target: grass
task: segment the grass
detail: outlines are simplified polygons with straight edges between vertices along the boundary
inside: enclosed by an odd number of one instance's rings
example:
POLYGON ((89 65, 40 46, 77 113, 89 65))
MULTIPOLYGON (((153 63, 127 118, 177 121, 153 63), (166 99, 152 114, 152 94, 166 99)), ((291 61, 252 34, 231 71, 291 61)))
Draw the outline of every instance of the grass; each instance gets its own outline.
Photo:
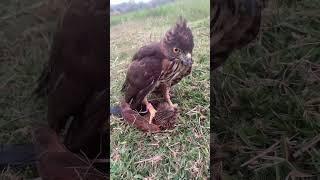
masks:
POLYGON ((196 3, 190 0, 177 0, 173 3, 168 3, 152 9, 152 10, 148 9, 140 10, 118 15, 115 15, 110 18, 110 25, 112 26, 129 22, 130 21, 134 21, 139 20, 143 21, 147 19, 160 18, 166 18, 165 23, 167 24, 171 24, 175 22, 177 17, 180 15, 184 17, 188 17, 188 21, 193 21, 201 19, 208 16, 210 4, 206 1, 205 0, 201 0, 196 3))
MULTIPOLYGON (((42 11, 46 6, 46 1, 34 0, 27 1, 19 0, 15 1, 9 0, 4 0, 0 2, 0 130, 0 144, 20 144, 31 143, 30 139, 31 126, 33 122, 41 122, 45 123, 45 106, 42 100, 36 102, 30 98, 31 92, 36 85, 36 81, 42 70, 43 64, 47 61, 52 37, 54 30, 57 16, 53 14, 49 16, 50 11, 42 11)), ((36 171, 32 166, 25 169, 12 169, 0 173, 0 179, 17 179, 13 177, 25 178, 36 177, 36 171)))
POLYGON ((262 27, 258 40, 252 43, 246 48, 235 52, 225 65, 222 71, 217 71, 214 75, 217 80, 213 87, 216 92, 214 100, 213 119, 214 126, 213 130, 216 135, 217 149, 219 156, 223 158, 223 175, 225 179, 250 179, 254 180, 267 179, 281 180, 286 179, 301 179, 307 177, 306 179, 320 179, 320 173, 320 99, 320 10, 319 12, 320 2, 316 0, 294 1, 279 1, 273 0, 264 13, 262 27))
POLYGON ((113 105, 119 103, 121 96, 120 92, 121 86, 124 81, 127 68, 133 54, 142 46, 147 44, 151 41, 158 41, 164 34, 175 22, 181 13, 188 20, 194 36, 195 46, 193 55, 194 59, 194 65, 192 75, 187 77, 174 87, 174 91, 177 97, 173 99, 173 103, 178 103, 182 110, 176 128, 169 132, 158 134, 146 134, 139 131, 124 122, 120 118, 111 117, 111 179, 142 179, 146 178, 153 179, 206 179, 209 175, 209 100, 209 14, 209 1, 205 0, 196 1, 186 0, 184 1, 177 1, 171 4, 167 4, 158 8, 134 12, 111 17, 110 46, 111 50, 110 66, 111 90, 111 101, 113 105))

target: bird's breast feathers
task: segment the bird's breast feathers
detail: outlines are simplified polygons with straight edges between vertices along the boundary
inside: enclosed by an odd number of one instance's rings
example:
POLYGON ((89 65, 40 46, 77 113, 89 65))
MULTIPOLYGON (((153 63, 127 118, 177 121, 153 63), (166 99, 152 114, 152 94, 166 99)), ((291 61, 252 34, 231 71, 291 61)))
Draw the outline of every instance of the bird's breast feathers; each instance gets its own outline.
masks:
POLYGON ((189 74, 185 73, 187 72, 193 67, 184 65, 181 61, 169 61, 168 59, 164 59, 162 63, 162 65, 163 69, 159 78, 159 82, 162 83, 167 83, 173 81, 178 78, 180 79, 189 74))

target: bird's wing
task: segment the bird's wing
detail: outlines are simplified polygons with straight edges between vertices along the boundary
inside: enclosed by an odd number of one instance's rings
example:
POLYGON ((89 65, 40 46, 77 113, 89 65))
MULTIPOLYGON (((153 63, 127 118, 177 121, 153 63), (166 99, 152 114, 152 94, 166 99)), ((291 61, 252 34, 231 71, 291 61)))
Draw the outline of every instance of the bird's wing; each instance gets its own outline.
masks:
POLYGON ((147 57, 140 59, 137 61, 133 61, 130 65, 128 69, 126 80, 126 81, 123 87, 123 91, 125 95, 125 102, 130 103, 132 108, 134 109, 139 105, 140 105, 144 97, 151 92, 157 83, 162 71, 162 60, 155 56, 150 56, 152 57, 147 57))
POLYGON ((173 86, 180 82, 182 79, 183 78, 189 75, 190 73, 191 75, 192 67, 192 66, 188 67, 187 67, 180 72, 179 76, 178 76, 174 79, 172 80, 171 85, 172 86, 173 86))
POLYGON ((139 51, 135 53, 132 59, 133 60, 131 61, 140 60, 146 57, 154 56, 159 54, 160 55, 161 55, 160 44, 159 42, 154 42, 156 43, 152 43, 148 45, 142 47, 138 50, 139 51))

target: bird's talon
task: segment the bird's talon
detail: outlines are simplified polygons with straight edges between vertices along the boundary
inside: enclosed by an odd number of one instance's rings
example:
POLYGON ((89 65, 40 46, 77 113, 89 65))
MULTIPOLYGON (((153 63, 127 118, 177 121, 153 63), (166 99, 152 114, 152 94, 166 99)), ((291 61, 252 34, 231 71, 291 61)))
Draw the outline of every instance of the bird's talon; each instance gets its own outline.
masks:
POLYGON ((147 107, 148 112, 149 110, 150 115, 149 120, 149 124, 152 124, 152 121, 155 116, 156 112, 157 112, 152 105, 152 104, 149 103, 147 107))
POLYGON ((155 115, 157 111, 155 109, 154 111, 150 111, 149 110, 150 114, 149 124, 152 124, 152 121, 155 116, 155 115))

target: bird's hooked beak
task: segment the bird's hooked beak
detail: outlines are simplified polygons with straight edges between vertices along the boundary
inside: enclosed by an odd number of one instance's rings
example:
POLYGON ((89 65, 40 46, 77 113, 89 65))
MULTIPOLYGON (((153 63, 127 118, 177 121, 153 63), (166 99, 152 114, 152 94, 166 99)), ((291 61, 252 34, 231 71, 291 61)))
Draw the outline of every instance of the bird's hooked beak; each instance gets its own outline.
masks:
POLYGON ((182 56, 181 59, 183 65, 187 66, 191 66, 193 62, 192 61, 192 57, 191 53, 188 53, 180 55, 182 56))

